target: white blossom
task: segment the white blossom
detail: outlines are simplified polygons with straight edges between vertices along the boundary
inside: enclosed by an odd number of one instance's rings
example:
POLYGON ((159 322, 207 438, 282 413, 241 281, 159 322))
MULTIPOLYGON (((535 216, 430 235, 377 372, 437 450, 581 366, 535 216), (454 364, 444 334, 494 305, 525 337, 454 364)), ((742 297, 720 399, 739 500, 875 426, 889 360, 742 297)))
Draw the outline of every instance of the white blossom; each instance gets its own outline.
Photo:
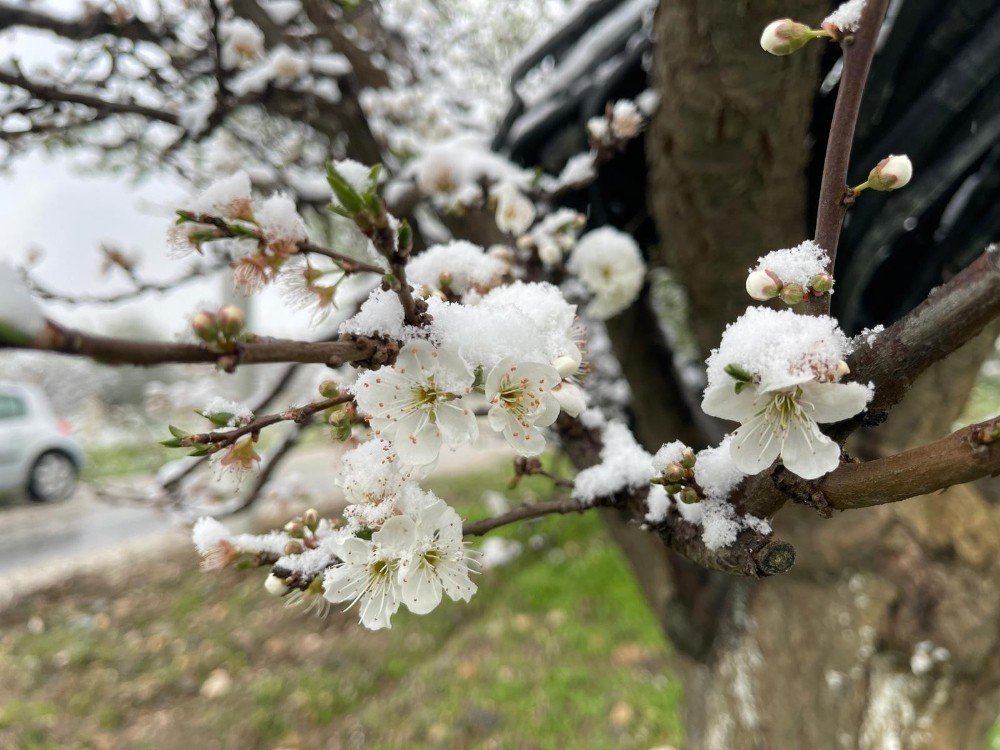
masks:
POLYGON ((353 536, 342 541, 337 549, 337 555, 343 563, 327 570, 324 580, 324 597, 332 603, 348 602, 348 608, 358 602, 360 609, 360 621, 366 627, 374 630, 391 627, 391 617, 399 608, 402 590, 399 574, 403 559, 415 542, 416 522, 408 516, 400 515, 391 518, 368 540, 353 536))
POLYGON ((533 202, 524 195, 512 183, 506 182, 496 187, 493 192, 497 201, 495 219, 498 229, 505 233, 517 236, 526 232, 534 221, 536 212, 533 202))
POLYGON ((836 422, 858 414, 872 397, 869 385, 836 382, 846 373, 842 364, 851 347, 834 320, 826 316, 801 316, 787 310, 777 311, 764 308, 751 308, 725 330, 719 348, 713 351, 707 362, 708 383, 701 408, 709 415, 740 422, 731 442, 731 456, 737 468, 752 475, 766 468, 780 455, 787 469, 808 480, 832 471, 838 465, 840 450, 836 443, 821 433, 816 423, 836 422))
POLYGON ((519 362, 513 358, 506 358, 498 363, 489 374, 486 380, 486 396, 490 404, 488 415, 489 424, 494 431, 503 432, 505 439, 520 455, 531 456, 541 454, 546 442, 541 429, 549 426, 557 419, 561 407, 553 391, 562 379, 552 366, 531 362, 519 362))
POLYGON ((246 19, 238 17, 224 22, 221 27, 223 43, 221 52, 223 66, 228 69, 241 68, 260 58, 264 52, 264 36, 261 30, 253 23, 246 19))
POLYGON ((644 124, 644 119, 642 114, 634 103, 628 100, 620 100, 613 105, 610 125, 612 133, 616 138, 624 140, 636 137, 640 132, 644 124))
POLYGON ((764 389, 751 382, 736 393, 736 383, 722 384, 707 390, 701 407, 709 415, 742 423, 733 436, 731 452, 733 461, 739 469, 749 474, 760 472, 780 456, 787 469, 805 479, 815 479, 835 469, 839 463, 840 449, 837 443, 819 431, 818 423, 831 423, 852 417, 863 409, 871 397, 870 387, 859 383, 819 383, 803 375, 803 381, 778 388, 764 389))
POLYGON ((476 585, 470 580, 470 570, 462 534, 462 522, 455 510, 438 498, 422 509, 417 520, 414 542, 400 571, 402 600, 411 611, 417 614, 426 614, 438 606, 444 593, 454 601, 469 601, 476 590, 476 585))
POLYGON ((587 308, 587 314, 602 320, 612 317, 629 307, 639 294, 645 278, 646 267, 637 243, 629 235, 609 227, 602 227, 586 234, 579 240, 566 266, 584 285, 593 296, 587 308))
POLYGON ((386 367, 361 375, 353 388, 358 408, 369 415, 369 422, 376 435, 390 441, 401 460, 408 464, 421 465, 435 461, 443 444, 452 448, 474 441, 479 433, 475 417, 464 398, 471 392, 474 376, 459 356, 448 348, 438 349, 428 342, 418 340, 411 342, 402 348, 393 367, 386 367))

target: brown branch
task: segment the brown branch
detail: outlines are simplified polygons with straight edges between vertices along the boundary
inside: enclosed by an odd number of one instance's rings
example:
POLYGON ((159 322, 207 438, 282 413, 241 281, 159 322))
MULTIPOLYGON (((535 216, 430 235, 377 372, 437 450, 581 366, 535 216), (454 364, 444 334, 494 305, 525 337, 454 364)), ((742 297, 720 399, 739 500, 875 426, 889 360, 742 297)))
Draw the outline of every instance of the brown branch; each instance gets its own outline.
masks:
POLYGON ((171 363, 213 363, 229 371, 242 364, 281 363, 285 362, 318 363, 334 367, 348 363, 366 360, 376 352, 379 344, 374 340, 363 338, 339 341, 305 342, 290 340, 259 338, 248 343, 238 343, 233 351, 219 351, 205 344, 129 340, 95 335, 62 327, 50 321, 45 329, 32 341, 25 344, 0 343, 0 351, 4 348, 32 349, 88 357, 104 364, 146 366, 171 363))
MULTIPOLYGON (((321 255, 334 261, 344 273, 368 272, 383 275, 387 272, 381 267, 305 240, 295 243, 300 253, 321 255)), ((190 214, 180 212, 195 223, 213 226, 221 233, 220 238, 229 238, 244 239, 248 236, 246 228, 241 227, 239 232, 223 218, 206 214, 190 214)), ((264 241, 259 230, 253 230, 251 236, 259 241, 264 241)))
POLYGON ((463 534, 467 536, 480 536, 500 527, 525 520, 552 514, 558 514, 581 513, 592 508, 609 506, 614 504, 614 498, 599 498, 595 501, 587 503, 571 498, 560 498, 532 504, 523 505, 497 516, 463 524, 463 534))
POLYGON ((340 395, 309 403, 300 407, 290 407, 282 412, 256 417, 246 424, 230 430, 193 434, 182 439, 181 444, 187 447, 204 444, 215 444, 221 447, 228 446, 243 436, 258 432, 265 428, 284 421, 290 421, 300 424, 308 424, 314 415, 332 407, 353 401, 353 395, 340 395))
POLYGON ((35 98, 48 102, 57 102, 83 105, 104 113, 121 114, 136 114, 151 120, 163 122, 176 126, 180 125, 179 115, 173 112, 132 102, 107 100, 95 95, 81 92, 66 91, 57 87, 32 81, 20 74, 0 70, 0 83, 25 90, 35 98))
POLYGON ((71 304, 115 304, 136 298, 147 293, 161 293, 170 291, 182 285, 205 277, 205 275, 225 268, 229 263, 218 263, 217 265, 208 267, 196 265, 187 272, 171 280, 163 282, 143 282, 134 276, 130 276, 135 284, 134 289, 116 294, 102 295, 69 295, 58 292, 43 285, 39 282, 26 275, 26 280, 33 293, 41 299, 63 302, 71 304))
POLYGON ((69 40, 82 41, 105 35, 136 41, 159 43, 177 39, 169 27, 158 28, 149 25, 134 16, 120 19, 91 7, 79 17, 71 20, 65 20, 24 7, 17 7, 0 3, 0 29, 15 27, 25 27, 48 31, 69 40))
MULTIPOLYGON (((272 404, 290 383, 300 368, 299 364, 292 364, 285 367, 281 375, 251 409, 255 413, 267 408, 272 404)), ((192 474, 209 459, 209 456, 203 456, 193 461, 184 469, 162 484, 163 489, 172 494, 181 483, 185 479, 192 474)))
POLYGON ((891 456, 862 463, 843 464, 835 471, 818 482, 817 487, 831 506, 842 510, 869 507, 927 494, 955 485, 1000 473, 1000 438, 996 437, 1000 428, 1000 416, 986 422, 969 426, 935 442, 891 456))
MULTIPOLYGON (((866 421, 880 422, 890 408, 903 399, 913 382, 931 365, 947 356, 977 335, 991 321, 1000 315, 1000 246, 993 245, 965 269, 949 281, 933 290, 924 302, 884 331, 858 347, 848 360, 852 380, 873 384, 875 388, 873 400, 861 415, 832 426, 826 432, 841 444, 866 421)), ((812 491, 813 484, 792 478, 792 488, 784 481, 778 486, 777 480, 789 474, 775 467, 770 470, 746 479, 732 499, 738 509, 765 518, 772 517, 791 496, 800 499, 812 491)))
POLYGON ((980 333, 987 324, 1000 315, 1000 245, 994 244, 968 266, 949 281, 931 291, 926 300, 884 331, 859 347, 848 360, 853 380, 875 383, 875 397, 868 407, 869 414, 882 415, 902 399, 915 379, 932 364, 943 359, 980 333))
MULTIPOLYGON (((879 32, 890 0, 868 0, 863 8, 858 31, 845 35, 841 42, 843 53, 843 66, 827 145, 817 210, 815 242, 827 252, 829 257, 828 272, 833 273, 842 225, 848 208, 845 198, 848 188, 847 179, 853 140, 862 99, 879 32)), ((804 302, 800 310, 811 314, 828 313, 830 308, 830 295, 826 294, 804 302)))

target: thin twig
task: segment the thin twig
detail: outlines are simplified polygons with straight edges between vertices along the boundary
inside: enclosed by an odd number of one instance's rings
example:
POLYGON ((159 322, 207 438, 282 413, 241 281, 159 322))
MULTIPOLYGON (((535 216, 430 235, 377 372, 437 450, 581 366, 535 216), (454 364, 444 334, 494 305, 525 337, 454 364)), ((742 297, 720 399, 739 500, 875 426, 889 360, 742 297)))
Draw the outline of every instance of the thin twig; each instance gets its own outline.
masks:
POLYGON ((497 516, 463 524, 463 534, 467 536, 480 536, 500 527, 525 520, 555 514, 581 513, 592 508, 606 506, 611 504, 611 499, 601 499, 591 502, 585 502, 571 498, 561 498, 528 505, 523 505, 497 516))
POLYGON ((299 407, 290 407, 282 412, 256 417, 246 424, 230 430, 193 434, 182 439, 182 446, 191 446, 205 444, 214 444, 227 447, 243 436, 258 432, 267 427, 285 421, 291 421, 300 424, 307 424, 315 414, 338 405, 353 401, 353 395, 340 395, 335 397, 318 400, 299 407))
MULTIPOLYGON (((845 197, 848 190, 847 179, 853 140, 863 95, 881 26, 890 0, 868 0, 863 9, 858 31, 845 35, 841 43, 843 51, 843 66, 826 152, 817 209, 815 242, 829 255, 828 272, 833 273, 840 234, 848 206, 845 197)), ((813 314, 827 314, 830 308, 830 294, 802 302, 801 310, 813 314)))

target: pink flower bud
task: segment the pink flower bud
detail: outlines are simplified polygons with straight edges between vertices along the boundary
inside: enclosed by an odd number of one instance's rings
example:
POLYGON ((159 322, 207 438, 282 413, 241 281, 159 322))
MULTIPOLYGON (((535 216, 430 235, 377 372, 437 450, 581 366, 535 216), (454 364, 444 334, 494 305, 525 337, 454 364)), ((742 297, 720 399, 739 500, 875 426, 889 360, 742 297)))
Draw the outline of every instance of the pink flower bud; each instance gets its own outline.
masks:
POLYGON ((229 305, 220 309, 218 316, 218 320, 221 332, 225 338, 233 338, 242 330, 245 323, 245 314, 243 310, 233 305, 229 305))
POLYGON ((766 301, 777 296, 782 285, 780 280, 776 275, 769 271, 758 269, 749 274, 746 281, 746 290, 750 297, 759 301, 766 301))
POLYGON ((760 41, 762 49, 774 55, 788 55, 802 47, 816 35, 814 31, 806 25, 787 18, 774 21, 764 29, 760 41))
POLYGON ((192 319, 191 325, 194 332, 197 337, 206 342, 215 342, 218 332, 218 322, 213 314, 203 311, 196 314, 192 319))
POLYGON ((890 155, 878 163, 868 176, 868 186, 872 189, 879 191, 888 191, 898 189, 908 184, 912 176, 912 163, 907 155, 890 155))

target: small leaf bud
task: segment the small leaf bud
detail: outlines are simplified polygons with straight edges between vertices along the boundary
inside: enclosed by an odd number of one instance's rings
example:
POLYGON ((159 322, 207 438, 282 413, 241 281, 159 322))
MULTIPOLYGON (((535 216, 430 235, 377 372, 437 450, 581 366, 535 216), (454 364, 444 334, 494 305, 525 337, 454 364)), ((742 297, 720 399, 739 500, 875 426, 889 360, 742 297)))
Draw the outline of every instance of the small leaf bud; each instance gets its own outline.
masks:
POLYGON ((809 287, 814 291, 821 294, 828 292, 833 288, 834 280, 830 274, 824 273, 814 275, 809 283, 809 287))
POLYGON ((679 494, 679 500, 686 504, 693 504, 699 502, 700 498, 696 490, 690 487, 685 487, 679 494))
POLYGON ((264 583, 264 587, 267 592, 275 596, 284 596, 291 588, 286 584, 284 580, 276 576, 273 573, 268 575, 264 583))

